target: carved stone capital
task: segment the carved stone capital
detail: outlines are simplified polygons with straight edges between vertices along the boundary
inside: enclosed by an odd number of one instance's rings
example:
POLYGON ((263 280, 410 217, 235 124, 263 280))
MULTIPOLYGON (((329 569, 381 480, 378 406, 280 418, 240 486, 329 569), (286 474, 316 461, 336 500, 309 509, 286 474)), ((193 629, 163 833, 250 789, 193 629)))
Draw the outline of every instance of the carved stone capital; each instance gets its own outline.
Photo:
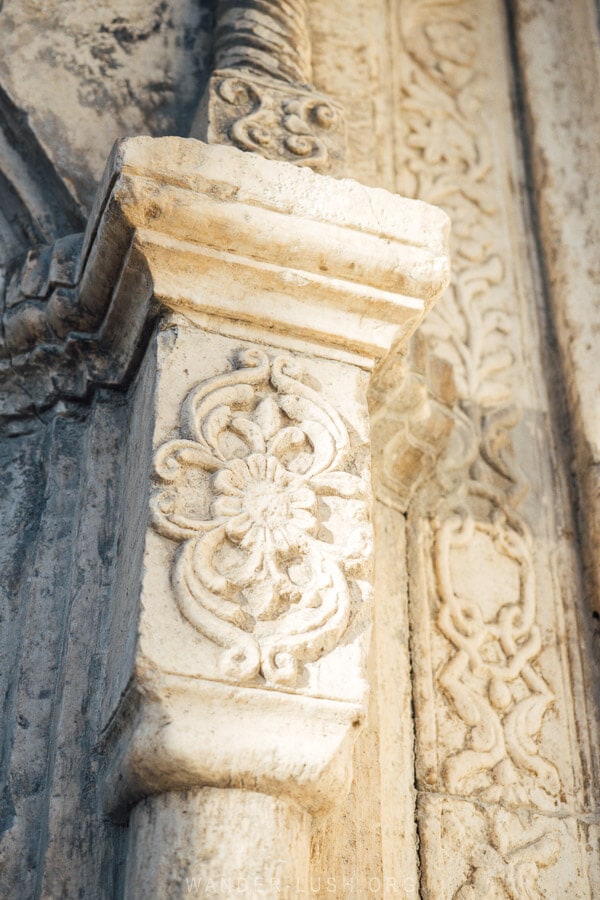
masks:
POLYGON ((285 337, 284 345, 308 340, 316 351, 371 367, 395 342, 408 338, 448 280, 447 219, 438 209, 351 182, 320 177, 305 169, 275 163, 236 150, 175 138, 135 138, 118 143, 110 158, 85 234, 33 255, 6 296, 0 350, 0 420, 41 412, 59 399, 83 397, 93 386, 121 386, 127 382, 140 356, 150 326, 160 309, 182 310, 198 324, 229 335, 266 333, 285 337))
POLYGON ((230 144, 242 150, 255 152, 266 158, 281 160, 308 167, 320 173, 334 175, 342 173, 345 145, 345 130, 342 108, 327 96, 307 86, 292 84, 244 69, 226 69, 213 72, 200 107, 193 134, 209 143, 230 144))
MULTIPOLYGON (((350 784, 353 741, 364 719, 371 612, 370 442, 366 393, 370 372, 393 348, 402 346, 448 282, 447 217, 434 207, 227 147, 174 138, 126 140, 115 148, 64 297, 59 279, 48 277, 32 297, 19 297, 5 314, 7 344, 22 375, 43 344, 53 360, 52 391, 35 399, 38 409, 53 402, 64 374, 78 376, 67 383, 67 395, 81 395, 95 385, 128 385, 130 405, 124 506, 109 653, 110 682, 105 696, 102 754, 108 812, 123 818, 135 803, 136 848, 144 848, 156 821, 151 796, 168 792, 207 791, 220 809, 223 789, 256 793, 272 838, 281 815, 294 822, 308 848, 308 816, 329 810, 350 784)), ((163 812, 177 801, 157 805, 163 812)))
POLYGON ((367 648, 371 621, 369 427, 366 397, 369 370, 391 349, 407 339, 448 280, 447 217, 424 204, 227 148, 182 139, 128 140, 116 149, 83 245, 77 295, 80 307, 107 311, 95 335, 66 334, 65 341, 82 342, 88 372, 128 373, 150 315, 158 324, 133 391, 132 433, 138 442, 132 457, 130 521, 123 524, 123 551, 111 652, 117 670, 105 708, 109 806, 118 815, 143 796, 169 790, 234 787, 280 795, 314 813, 329 809, 349 784, 352 742, 364 717, 367 648), (93 352, 111 336, 112 348, 101 357, 93 352))

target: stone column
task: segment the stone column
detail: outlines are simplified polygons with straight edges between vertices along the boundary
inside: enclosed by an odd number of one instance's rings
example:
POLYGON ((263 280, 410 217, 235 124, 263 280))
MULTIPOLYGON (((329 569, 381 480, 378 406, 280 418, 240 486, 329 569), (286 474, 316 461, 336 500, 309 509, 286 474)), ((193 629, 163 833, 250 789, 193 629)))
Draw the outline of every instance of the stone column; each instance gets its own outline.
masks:
POLYGON ((126 140, 113 154, 83 245, 77 309, 105 309, 99 330, 78 343, 91 382, 113 383, 135 364, 139 337, 154 327, 132 393, 125 509, 120 529, 120 567, 114 599, 102 746, 107 812, 130 824, 126 896, 174 896, 192 884, 200 895, 231 896, 231 883, 247 878, 247 896, 295 897, 306 888, 311 817, 329 811, 350 785, 352 744, 364 720, 367 652, 371 618, 370 452, 366 392, 371 370, 410 335, 448 281, 447 216, 432 206, 223 147, 172 138, 126 140))
POLYGON ((219 0, 216 9, 214 68, 204 93, 190 134, 209 143, 226 144, 272 159, 286 161, 325 174, 344 174, 345 129, 343 109, 332 98, 312 87, 311 44, 306 0, 219 0))

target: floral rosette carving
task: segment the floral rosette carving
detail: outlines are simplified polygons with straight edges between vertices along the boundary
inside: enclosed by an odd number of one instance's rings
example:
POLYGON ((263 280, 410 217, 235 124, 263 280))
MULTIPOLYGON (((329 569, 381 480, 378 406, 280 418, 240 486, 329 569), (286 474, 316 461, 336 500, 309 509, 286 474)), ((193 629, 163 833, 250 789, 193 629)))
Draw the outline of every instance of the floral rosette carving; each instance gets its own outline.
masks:
POLYGON ((181 430, 185 437, 167 441, 155 453, 155 471, 160 486, 153 499, 153 521, 160 534, 181 543, 171 572, 175 598, 181 614, 199 632, 221 648, 220 669, 223 677, 240 682, 254 681, 262 677, 267 684, 297 686, 305 662, 316 660, 339 644, 351 618, 351 597, 347 574, 358 572, 370 552, 364 500, 365 484, 359 476, 343 470, 350 457, 350 438, 341 417, 317 392, 299 380, 300 372, 291 359, 280 357, 270 361, 265 353, 250 349, 240 355, 240 367, 196 385, 186 398, 181 409, 181 430), (321 520, 331 512, 325 498, 342 500, 345 521, 351 524, 344 534, 344 547, 330 540, 321 520))

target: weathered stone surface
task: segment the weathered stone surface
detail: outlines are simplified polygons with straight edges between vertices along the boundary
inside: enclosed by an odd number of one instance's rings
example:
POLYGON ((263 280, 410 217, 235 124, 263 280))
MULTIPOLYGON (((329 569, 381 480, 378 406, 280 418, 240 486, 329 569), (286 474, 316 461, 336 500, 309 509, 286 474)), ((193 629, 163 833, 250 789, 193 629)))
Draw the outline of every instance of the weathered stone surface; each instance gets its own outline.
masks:
POLYGON ((414 772, 414 737, 412 716, 406 712, 413 706, 409 649, 408 591, 405 577, 406 567, 405 519, 402 514, 378 501, 374 505, 375 573, 375 598, 373 637, 369 659, 370 692, 367 722, 357 741, 354 757, 354 776, 349 795, 331 814, 314 825, 310 890, 316 897, 415 897, 419 889, 414 772))
POLYGON ((163 897, 192 896, 210 896, 224 900, 233 896, 293 899, 309 892, 307 830, 307 815, 292 803, 252 791, 205 789, 195 792, 171 793, 148 799, 139 804, 133 813, 132 830, 135 837, 130 849, 132 861, 125 887, 125 896, 133 900, 151 895, 163 897), (232 832, 237 839, 231 841, 232 832))
POLYGON ((344 766, 332 765, 328 749, 341 748, 345 731, 355 729, 363 718, 364 670, 369 615, 368 558, 370 541, 364 497, 368 495, 367 426, 364 407, 365 373, 342 364, 282 356, 279 350, 199 332, 179 316, 166 322, 158 343, 154 433, 156 492, 152 502, 154 527, 147 533, 135 678, 148 699, 141 707, 140 732, 123 763, 131 793, 204 784, 252 786, 285 791, 317 807, 332 801, 348 778, 344 766), (282 722, 295 722, 291 744, 282 722), (244 686, 243 690, 224 689, 213 682, 244 686), (343 401, 338 396, 340 378, 347 385, 343 401), (289 693, 315 699, 294 702, 289 693))
MULTIPOLYGON (((581 599, 578 568, 564 535, 570 519, 569 500, 549 416, 555 414, 544 377, 545 356, 540 352, 540 328, 529 300, 537 282, 518 243, 525 240, 525 225, 507 185, 520 177, 499 71, 508 82, 506 49, 492 38, 503 14, 492 4, 484 11, 470 2, 447 5, 406 0, 397 13, 403 47, 398 115, 402 131, 398 185, 401 192, 440 202, 453 218, 454 284, 421 328, 431 352, 451 366, 457 401, 439 409, 453 419, 429 484, 421 482, 409 502, 408 560, 416 737, 416 780, 424 816, 420 820, 424 890, 431 897, 504 896, 554 896, 556 890, 588 898, 596 894, 597 850, 577 820, 595 822, 599 800, 586 773, 597 771, 597 716, 589 649, 577 614, 581 599)), ((427 396, 410 411, 422 429, 432 417, 433 404, 427 396)), ((400 477, 397 503, 402 508, 406 478, 400 477)), ((417 466, 428 446, 422 441, 414 460, 417 466)), ((433 444, 439 453, 443 429, 433 444)))
POLYGON ((217 69, 230 68, 264 73, 274 79, 291 84, 308 84, 312 78, 311 55, 311 44, 307 21, 307 0, 286 0, 285 4, 277 0, 219 0, 216 12, 215 45, 215 65, 217 69))
POLYGON ((345 134, 343 110, 339 105, 312 87, 311 46, 308 28, 306 0, 290 0, 283 4, 275 0, 222 0, 217 4, 214 54, 215 68, 208 83, 190 134, 209 143, 230 144, 242 150, 253 152, 270 159, 286 161, 326 174, 344 174, 345 134))
POLYGON ((600 613, 600 478, 600 370, 597 363, 600 326, 600 174, 596 154, 600 139, 600 106, 595 86, 600 74, 600 42, 597 31, 597 7, 585 0, 569 8, 524 1, 515 4, 515 28, 531 142, 530 147, 545 272, 561 366, 559 370, 552 350, 553 378, 559 396, 565 390, 572 430, 566 451, 576 472, 582 538, 586 556, 588 602, 595 614, 596 635, 600 635, 597 617, 600 613))
POLYGON ((83 230, 85 222, 82 210, 55 170, 28 123, 26 114, 13 103, 0 84, 0 271, 14 259, 25 254, 33 246, 50 242, 57 237, 83 230))
POLYGON ((304 86, 291 85, 263 75, 236 69, 219 69, 212 74, 191 135, 209 143, 230 144, 242 150, 254 152, 269 159, 286 161, 325 174, 342 174, 345 154, 345 128, 342 108, 327 96, 304 86))
POLYGON ((112 143, 123 136, 141 134, 187 134, 208 72, 213 14, 208 3, 187 1, 173 4, 157 0, 148 4, 145 0, 104 0, 75 4, 61 0, 33 0, 25 5, 18 0, 5 0, 0 11, 0 30, 3 35, 3 53, 0 62, 0 83, 13 102, 28 115, 28 122, 55 169, 85 208, 89 210, 112 143))
POLYGON ((597 877, 594 861, 598 846, 598 826, 576 818, 546 817, 525 809, 513 812, 498 806, 474 805, 458 799, 438 797, 421 797, 419 804, 419 826, 423 851, 423 872, 422 895, 425 899, 455 898, 459 900, 478 900, 482 898, 547 898, 553 900, 557 897, 590 898, 597 896, 597 877))
POLYGON ((49 407, 59 396, 83 397, 92 385, 122 385, 140 357, 146 327, 157 311, 157 303, 186 310, 201 325, 229 334, 243 333, 246 326, 292 334, 291 341, 308 340, 326 346, 333 342, 344 359, 380 358, 394 342, 407 339, 448 279, 447 220, 438 210, 351 182, 340 182, 283 164, 275 164, 226 147, 212 147, 192 140, 139 138, 118 144, 110 159, 82 245, 76 237, 58 242, 52 252, 32 253, 16 290, 9 285, 4 321, 2 377, 2 417, 7 419, 49 407), (202 291, 198 291, 198 272, 202 272, 202 291))
POLYGON ((17 454, 2 470, 6 486, 14 476, 23 484, 23 492, 7 491, 2 496, 16 505, 3 511, 2 546, 11 558, 3 563, 2 673, 6 680, 2 755, 3 804, 0 891, 7 896, 94 895, 100 885, 107 895, 112 894, 122 830, 106 820, 98 801, 98 762, 93 749, 98 740, 100 704, 104 689, 107 631, 117 535, 111 523, 119 501, 122 434, 127 433, 126 407, 99 397, 92 411, 80 420, 58 416, 45 426, 36 421, 33 433, 9 439, 3 449, 17 454), (20 570, 11 576, 11 564, 20 570))
MULTIPOLYGON (((447 219, 437 210, 347 181, 337 182, 298 168, 191 141, 137 139, 116 148, 81 248, 75 309, 101 319, 95 335, 67 332, 66 343, 83 346, 90 383, 118 383, 133 363, 152 298, 160 319, 135 390, 124 492, 126 511, 121 527, 103 715, 105 727, 99 752, 109 763, 104 773, 106 810, 123 821, 130 807, 147 795, 206 787, 255 790, 294 802, 312 813, 324 813, 346 792, 351 776, 351 750, 365 713, 366 660, 371 618, 367 372, 391 348, 404 343, 447 282, 447 219), (151 480, 149 437, 153 445, 153 489, 151 480), (307 320, 312 304, 319 315, 307 320)), ((32 285, 49 281, 34 265, 32 285)), ((310 831, 304 822, 305 857, 310 831)), ((10 306, 12 316, 26 300, 10 306)))
MULTIPOLYGON (((358 738, 353 786, 345 804, 315 829, 310 894, 346 896, 596 896, 597 888, 596 704, 581 599, 577 554, 560 457, 553 451, 556 353, 542 351, 537 309, 543 306, 530 268, 537 248, 524 250, 527 232, 518 207, 524 195, 514 144, 515 116, 506 106, 511 76, 504 48, 504 4, 470 2, 310 0, 314 87, 347 110, 348 149, 346 175, 445 205, 455 221, 456 276, 451 295, 429 330, 432 352, 381 370, 375 410, 377 583, 384 603, 375 619, 370 725, 358 738), (415 827, 411 694, 405 682, 413 664, 417 726, 418 836, 415 827), (405 508, 409 508, 412 634, 408 634, 403 534, 405 508), (458 614, 466 597, 476 617, 475 637, 458 614), (519 658, 509 667, 511 640, 519 658)), ((5 470, 19 500, 3 497, 7 608, 2 647, 7 693, 3 756, 7 864, 2 892, 122 896, 119 868, 124 830, 102 818, 95 786, 104 758, 89 753, 97 737, 100 695, 111 704, 126 686, 136 655, 135 615, 146 535, 155 352, 152 342, 135 388, 132 417, 102 401, 93 421, 80 422, 81 461, 64 435, 78 433, 75 426, 55 423, 51 441, 35 415, 14 421, 5 470), (45 592, 54 558, 75 600, 45 592), (13 716, 15 698, 27 705, 30 748, 13 716), (68 463, 79 487, 60 499, 54 493, 68 463), (40 563, 20 589, 19 568, 40 563), (122 540, 104 530, 110 520, 121 523, 122 540), (84 579, 88 567, 96 572, 100 593, 84 579), (48 675, 57 646, 65 647, 59 666, 48 675), (110 613, 112 632, 110 656, 103 658, 110 613), (34 756, 43 744, 48 762, 40 768, 34 756), (59 475, 46 481, 48 458, 59 475), (74 548, 64 536, 78 532, 74 548)), ((22 190, 35 169, 51 188, 54 171, 73 178, 80 199, 89 196, 112 137, 136 129, 155 133, 191 119, 201 87, 182 78, 187 113, 168 92, 189 64, 192 35, 168 25, 168 10, 148 39, 127 40, 137 23, 154 20, 154 6, 121 5, 103 36, 93 28, 109 8, 4 1, 0 24, 30 21, 26 49, 12 31, 0 67, 11 74, 5 91, 32 114, 0 153, 2 168, 22 190), (98 112, 74 98, 84 80, 111 95, 98 112), (45 157, 40 168, 17 165, 31 133, 45 157), (102 65, 95 54, 113 41, 115 67, 102 65), (55 73, 43 58, 46 46, 59 58, 55 73), (183 37, 187 47, 169 48, 169 33, 183 37), (155 61, 162 80, 146 89, 155 61), (75 73, 80 56, 88 69, 75 73)), ((593 95, 596 31, 590 2, 578 0, 569 5, 520 2, 513 5, 534 155, 534 184, 574 432, 565 431, 567 445, 579 441, 575 462, 584 512, 598 488, 594 440, 593 304, 594 268, 592 228, 582 224, 593 211, 593 95)), ((15 380, 13 393, 47 421, 54 417, 46 396, 80 391, 79 400, 59 405, 63 415, 83 410, 107 348, 91 330, 91 344, 101 348, 85 380, 55 379, 71 331, 72 276, 56 254, 44 250, 30 259, 20 293, 7 277, 6 322, 10 338, 51 335, 35 361, 41 384, 26 397, 31 380, 15 380)), ((153 248, 153 267, 173 261, 178 280, 161 284, 161 306, 186 302, 182 331, 198 325, 279 354, 290 325, 262 331, 272 312, 266 301, 260 321, 246 321, 243 296, 219 320, 213 301, 191 291, 185 267, 200 259, 193 246, 206 225, 199 213, 184 233, 159 222, 165 245, 153 248)), ((145 871, 137 858, 135 879, 162 873, 179 886, 191 859, 168 851, 188 830, 186 804, 175 797, 167 819, 153 818, 164 800, 151 799, 139 813, 150 848, 155 826, 166 855, 145 871)), ((0 239, 13 255, 22 243, 66 232, 47 213, 58 208, 36 181, 10 221, 0 220, 0 239)), ((138 343, 126 298, 150 296, 140 231, 152 227, 158 202, 138 224, 131 271, 104 336, 118 335, 129 350, 138 343)), ((294 322, 306 332, 287 352, 308 358, 321 385, 326 338, 336 323, 314 299, 322 281, 296 286, 312 302, 309 315, 294 322)), ((89 257, 99 281, 89 280, 91 311, 103 323, 120 267, 89 257)), ((367 334, 354 327, 352 354, 337 344, 341 367, 364 366, 367 334)), ((165 679, 162 706, 149 694, 143 701, 165 715, 186 711, 189 693, 168 693, 165 679)), ((183 437, 178 393, 163 444, 183 437)), ((597 538, 593 513, 582 528, 592 569, 597 538)), ((132 236, 126 225, 112 232, 118 249, 132 236)), ((361 254, 362 233, 348 248, 347 263, 361 254)), ((179 5, 174 16, 195 17, 198 9, 179 5)), ((270 829, 274 819, 254 811, 252 816, 270 829)), ((235 363, 227 356, 219 372, 232 373, 235 363)), ((1 184, 0 206, 13 196, 1 184)), ((315 251, 304 234, 303 257, 315 251)), ((300 276, 324 274, 310 264, 300 276)), ((350 265, 336 273, 352 281, 350 265)))

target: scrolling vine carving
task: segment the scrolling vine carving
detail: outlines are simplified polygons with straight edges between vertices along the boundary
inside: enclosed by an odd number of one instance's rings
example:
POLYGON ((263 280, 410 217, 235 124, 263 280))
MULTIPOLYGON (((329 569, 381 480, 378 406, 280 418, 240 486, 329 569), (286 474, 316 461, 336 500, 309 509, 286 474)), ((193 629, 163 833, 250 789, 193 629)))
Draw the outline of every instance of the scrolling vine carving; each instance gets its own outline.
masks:
POLYGON ((351 597, 348 575, 359 573, 367 558, 369 538, 364 500, 365 484, 359 476, 345 470, 350 456, 350 436, 341 418, 317 391, 300 381, 301 372, 290 358, 269 359, 261 350, 247 350, 240 355, 240 367, 200 383, 188 395, 180 412, 183 437, 168 441, 157 449, 154 468, 160 485, 153 502, 154 525, 162 535, 182 543, 172 571, 173 592, 181 614, 200 633, 222 648, 221 673, 228 679, 246 683, 261 676, 268 685, 298 686, 304 662, 316 660, 339 644, 351 618, 351 597), (327 540, 328 532, 321 528, 326 498, 341 501, 353 526, 344 545, 327 540))
POLYGON ((553 797, 559 792, 560 784, 556 767, 540 755, 536 740, 545 713, 555 699, 543 677, 535 670, 534 663, 541 650, 540 630, 535 622, 536 600, 529 534, 514 515, 507 515, 495 501, 489 519, 476 519, 467 511, 457 511, 441 523, 436 537, 435 562, 438 590, 442 601, 436 624, 455 649, 438 676, 440 685, 469 729, 468 747, 447 758, 444 765, 446 786, 451 793, 477 796, 486 801, 525 804, 530 800, 522 777, 529 774, 553 797), (513 569, 515 578, 505 576, 506 586, 497 594, 490 590, 477 601, 468 591, 462 592, 453 575, 453 555, 476 542, 479 553, 511 562, 502 571, 513 569))
POLYGON ((513 813, 500 807, 486 810, 483 814, 489 843, 473 847, 470 856, 471 876, 454 895, 453 900, 476 900, 483 897, 508 897, 512 900, 536 900, 540 896, 538 888, 539 870, 554 865, 559 859, 562 843, 561 834, 558 828, 547 829, 538 822, 524 828, 513 813))
MULTIPOLYGON (((544 750, 543 727, 555 699, 544 660, 533 548, 525 522, 517 511, 529 486, 514 451, 513 433, 523 417, 519 398, 527 378, 520 354, 519 302, 514 292, 500 182, 486 109, 488 105, 480 55, 483 30, 480 9, 470 0, 403 0, 398 15, 404 48, 400 60, 402 150, 400 156, 398 191, 444 207, 453 221, 452 249, 454 277, 452 286, 421 328, 431 352, 450 363, 457 391, 454 440, 436 474, 444 480, 445 501, 440 503, 430 489, 423 490, 414 507, 422 542, 432 521, 433 576, 430 613, 437 656, 434 677, 439 715, 453 730, 453 744, 438 734, 434 780, 451 795, 511 806, 555 806, 563 789, 557 768, 544 750), (467 570, 475 566, 479 577, 470 582, 467 570)), ((543 837, 509 852, 511 828, 518 830, 514 813, 505 812, 506 852, 496 852, 494 867, 474 866, 473 876, 454 896, 475 896, 487 877, 486 892, 501 888, 511 897, 536 896, 539 867, 553 864, 559 856, 560 839, 543 837)), ((493 855, 492 837, 486 851, 493 855)))

